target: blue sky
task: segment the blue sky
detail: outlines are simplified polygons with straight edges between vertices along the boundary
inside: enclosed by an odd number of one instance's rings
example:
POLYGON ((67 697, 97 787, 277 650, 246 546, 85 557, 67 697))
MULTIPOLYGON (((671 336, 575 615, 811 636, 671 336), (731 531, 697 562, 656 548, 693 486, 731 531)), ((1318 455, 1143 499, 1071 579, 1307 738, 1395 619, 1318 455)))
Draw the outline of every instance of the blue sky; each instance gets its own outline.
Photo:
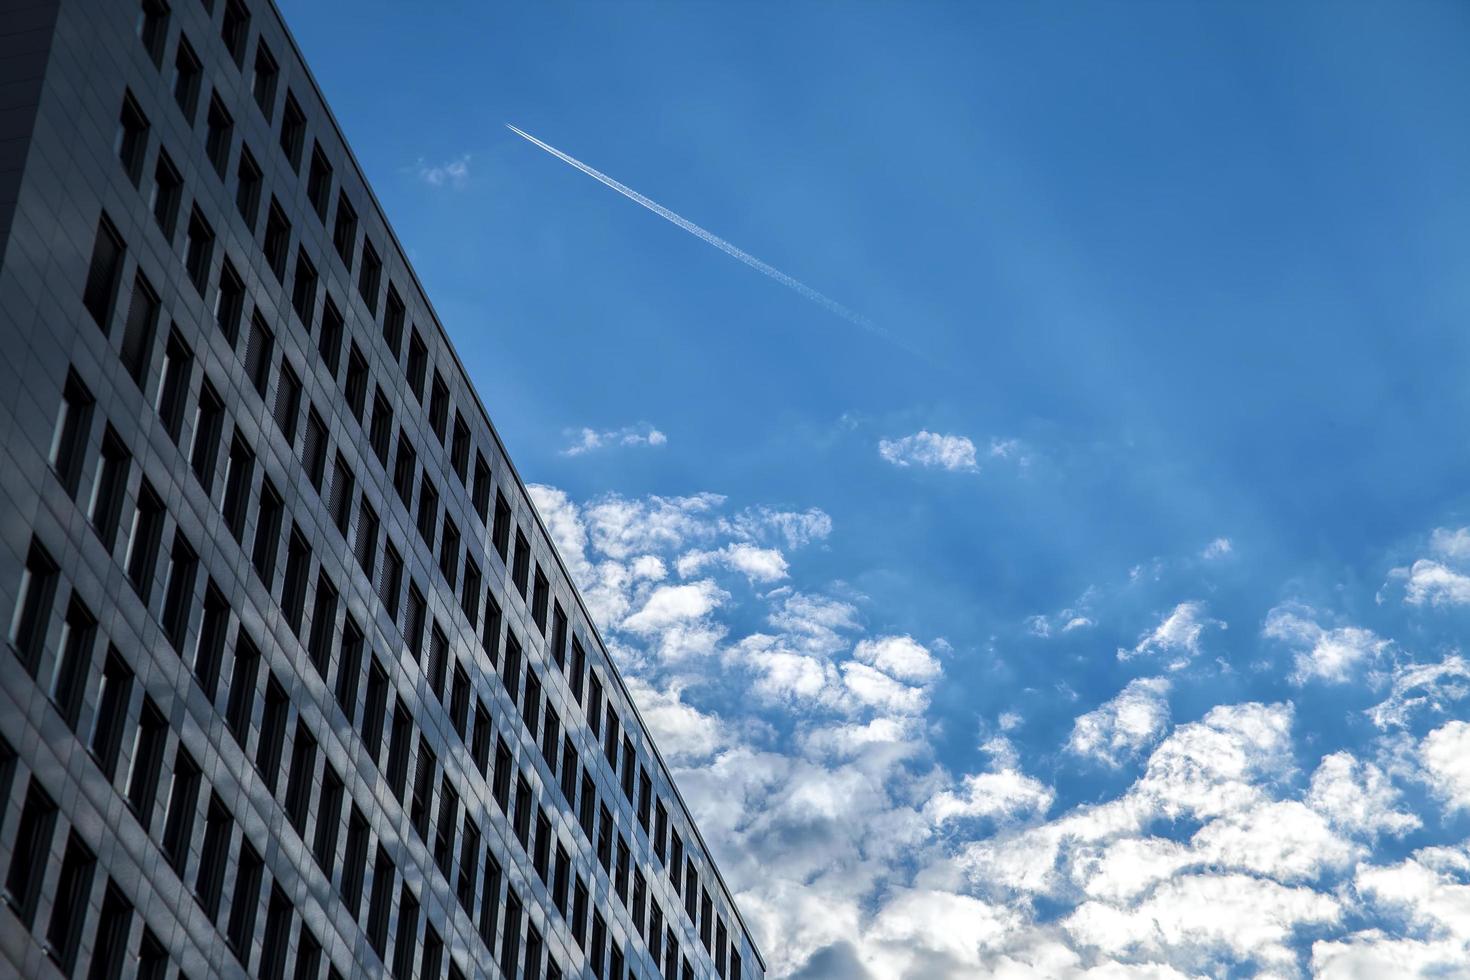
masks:
POLYGON ((283 10, 508 445, 637 688, 776 976, 1293 975, 1461 968, 1470 958, 1470 669, 1457 653, 1470 605, 1470 384, 1470 114, 1470 9, 1458 4, 535 5, 359 3, 344 9, 288 0, 283 10), (903 343, 867 333, 653 215, 505 130, 510 121, 858 312, 903 343))

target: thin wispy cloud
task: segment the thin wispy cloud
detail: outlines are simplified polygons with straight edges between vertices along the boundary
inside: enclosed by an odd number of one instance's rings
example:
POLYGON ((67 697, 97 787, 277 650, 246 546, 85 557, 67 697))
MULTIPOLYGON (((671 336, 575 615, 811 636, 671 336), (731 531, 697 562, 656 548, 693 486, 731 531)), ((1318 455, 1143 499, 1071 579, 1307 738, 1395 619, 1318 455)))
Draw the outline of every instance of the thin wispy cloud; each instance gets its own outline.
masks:
POLYGON ((766 263, 603 173, 516 127, 507 123, 506 127, 526 140, 684 230, 845 320, 911 351, 910 347, 865 317, 789 275, 766 263))
POLYGON ((567 456, 576 456, 598 450, 617 447, 659 447, 667 444, 667 436, 659 430, 647 424, 632 426, 625 426, 619 429, 600 431, 585 427, 577 430, 568 430, 566 434, 574 440, 560 454, 567 456))
POLYGON ((979 471, 981 458, 996 460, 1013 459, 1023 466, 1030 460, 1024 454, 1020 443, 1013 439, 994 439, 986 450, 979 449, 971 439, 962 435, 937 433, 926 430, 921 431, 895 439, 881 439, 878 445, 879 456, 894 466, 936 468, 952 471, 979 471))
POLYGON ((422 181, 432 187, 449 187, 455 189, 461 189, 467 185, 470 173, 470 154, 466 153, 458 157, 440 164, 430 164, 423 158, 419 158, 415 166, 415 174, 422 181))

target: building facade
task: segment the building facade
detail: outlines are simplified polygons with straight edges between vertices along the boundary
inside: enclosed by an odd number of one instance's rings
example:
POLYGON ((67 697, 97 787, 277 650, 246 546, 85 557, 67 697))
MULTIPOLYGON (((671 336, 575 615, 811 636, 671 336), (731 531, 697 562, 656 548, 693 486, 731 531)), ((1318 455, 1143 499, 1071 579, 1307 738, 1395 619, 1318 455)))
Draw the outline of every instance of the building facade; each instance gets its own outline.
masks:
POLYGON ((457 357, 273 4, 266 0, 0 0, 0 603, 9 627, 0 678, 0 973, 32 977, 267 977, 761 978, 765 968, 734 903, 457 357))

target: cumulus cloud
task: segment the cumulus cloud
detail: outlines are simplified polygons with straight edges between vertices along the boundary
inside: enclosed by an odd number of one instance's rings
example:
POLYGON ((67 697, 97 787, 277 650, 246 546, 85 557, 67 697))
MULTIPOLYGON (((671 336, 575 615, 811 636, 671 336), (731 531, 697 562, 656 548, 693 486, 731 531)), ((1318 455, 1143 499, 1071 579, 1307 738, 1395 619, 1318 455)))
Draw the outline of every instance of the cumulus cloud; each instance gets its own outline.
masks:
POLYGON ((1134 756, 1157 740, 1167 727, 1170 715, 1167 697, 1171 683, 1163 677, 1133 679, 1117 696, 1091 711, 1076 718, 1067 748, 1075 754, 1096 759, 1116 767, 1123 759, 1134 756))
POLYGON ((712 564, 718 564, 744 574, 750 582, 771 583, 786 578, 789 565, 783 555, 778 549, 760 547, 744 542, 728 544, 719 550, 694 550, 681 555, 676 562, 676 569, 681 577, 688 577, 699 572, 712 564))
POLYGON ((862 639, 854 648, 854 657, 898 679, 914 683, 924 683, 935 679, 940 672, 940 664, 928 650, 908 635, 862 639))
POLYGON ((1233 552, 1233 545, 1230 539, 1222 536, 1211 541, 1201 552, 1201 557, 1206 560, 1215 560, 1225 557, 1233 552))
POLYGON ((560 453, 565 456, 578 456, 597 450, 615 447, 660 447, 666 445, 668 440, 665 433, 646 423, 609 430, 596 430, 586 427, 576 430, 568 430, 565 434, 572 440, 560 453))
MULTIPOLYGON (((914 466, 939 468, 952 471, 976 471, 978 467, 976 446, 970 438, 961 435, 943 434, 923 430, 893 440, 881 439, 878 447, 880 456, 889 463, 902 467, 914 466)), ((997 444, 992 447, 992 455, 1000 457, 1012 452, 1012 448, 997 444)))
POLYGON ((1381 768, 1370 762, 1363 762, 1347 751, 1338 751, 1322 758, 1312 778, 1306 802, 1340 830, 1347 834, 1372 837, 1382 833, 1400 836, 1421 826, 1419 817, 1400 809, 1401 795, 1381 768))
POLYGON ((1167 666, 1171 670, 1183 669, 1200 651, 1200 640, 1205 629, 1211 627, 1226 628, 1226 623, 1206 617, 1204 603, 1199 601, 1180 602, 1155 628, 1142 634, 1134 648, 1118 648, 1118 660, 1125 661, 1144 656, 1173 655, 1167 666))
POLYGON ((1426 780, 1433 792, 1443 800, 1450 811, 1470 809, 1470 723, 1456 719, 1430 732, 1420 744, 1419 754, 1426 780))
POLYGON ((966 775, 957 790, 946 790, 931 798, 925 807, 925 814, 936 824, 970 818, 1010 821, 1026 816, 1044 814, 1052 805, 1056 795, 1051 788, 1014 768, 1006 767, 995 771, 966 775))
POLYGON ((1463 559, 1470 558, 1470 527, 1453 528, 1437 528, 1431 533, 1430 546, 1435 553, 1450 559, 1463 559))
POLYGON ((1299 686, 1313 679, 1331 683, 1345 683, 1360 665, 1376 660, 1390 645, 1369 630, 1356 627, 1324 628, 1315 621, 1321 614, 1309 607, 1295 602, 1276 606, 1268 613, 1262 635, 1282 642, 1296 649, 1294 669, 1290 679, 1299 686))
POLYGON ((1470 603, 1470 577, 1438 561, 1427 559, 1419 559, 1407 571, 1396 570, 1405 581, 1405 603, 1419 607, 1461 606, 1470 603))
POLYGON ((419 158, 415 166, 415 172, 419 179, 431 187, 447 187, 460 190, 467 185, 469 180, 471 154, 465 153, 439 164, 430 164, 423 158, 419 158))
POLYGON ((1379 729, 1405 726, 1412 714, 1422 709, 1434 714, 1444 714, 1449 703, 1470 696, 1470 663, 1458 654, 1451 654, 1436 664, 1407 664, 1396 667, 1392 675, 1390 695, 1366 713, 1379 729))

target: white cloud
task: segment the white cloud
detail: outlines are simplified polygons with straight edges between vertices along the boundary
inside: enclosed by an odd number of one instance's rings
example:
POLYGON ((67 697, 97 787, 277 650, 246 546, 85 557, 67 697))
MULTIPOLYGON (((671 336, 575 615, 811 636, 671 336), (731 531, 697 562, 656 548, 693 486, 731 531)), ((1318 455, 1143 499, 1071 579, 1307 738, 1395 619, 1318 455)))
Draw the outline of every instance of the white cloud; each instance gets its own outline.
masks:
POLYGON ((1168 726, 1170 712, 1167 698, 1171 682, 1161 677, 1134 679, 1117 695, 1094 710, 1076 718, 1067 748, 1075 754, 1097 759, 1115 767, 1125 758, 1134 756, 1157 740, 1168 726))
POLYGON ((930 652, 910 636, 887 636, 859 641, 854 650, 854 657, 861 662, 871 665, 898 679, 915 683, 923 683, 933 680, 940 672, 940 665, 930 652))
POLYGON ((963 778, 959 791, 945 790, 932 797, 925 807, 925 814, 936 824, 963 819, 975 818, 1002 821, 1012 821, 1023 817, 1043 814, 1050 809, 1055 798, 1054 791, 1043 783, 1013 768, 1001 768, 993 771, 967 775, 963 778))
POLYGON ((1201 557, 1206 560, 1215 560, 1225 557, 1233 552, 1233 545, 1230 539, 1222 536, 1215 539, 1206 546, 1201 553, 1201 557))
POLYGON ((1347 751, 1338 751, 1322 758, 1313 776, 1306 802, 1344 833, 1371 837, 1383 833, 1400 836, 1419 827, 1422 823, 1416 815, 1397 809, 1402 797, 1383 770, 1371 762, 1363 762, 1347 751))
POLYGON ((884 439, 879 441, 879 454, 888 462, 901 467, 911 466, 936 467, 952 471, 973 471, 978 469, 975 444, 965 436, 940 434, 922 430, 916 433, 893 440, 884 439))
POLYGON ((742 574, 751 582, 770 583, 786 578, 789 566, 779 549, 765 548, 743 542, 729 544, 718 550, 694 550, 681 555, 676 562, 676 568, 681 578, 696 574, 713 563, 722 565, 742 574))
POLYGON ((1430 545, 1433 551, 1442 556, 1453 559, 1463 559, 1470 558, 1470 527, 1461 527, 1456 529, 1438 528, 1431 533, 1430 545))
POLYGON ((1419 755, 1426 779, 1434 793, 1444 800, 1449 811, 1470 809, 1470 723, 1455 719, 1429 733, 1420 744, 1419 755))
POLYGON ((1406 573, 1398 570, 1406 580, 1405 603, 1415 606, 1456 606, 1470 604, 1470 577, 1454 570, 1439 562, 1428 559, 1421 559, 1414 562, 1406 573))
POLYGON ((1361 664, 1375 660, 1389 647, 1388 642, 1375 635, 1372 631, 1356 627, 1324 628, 1314 621, 1321 615, 1309 607, 1294 602, 1276 606, 1268 613, 1262 634, 1297 648, 1291 681, 1299 685, 1315 679, 1333 683, 1342 683, 1348 680, 1361 664))
POLYGON ((666 445, 668 440, 664 433, 645 423, 634 426, 625 426, 619 429, 600 431, 585 427, 578 430, 568 430, 565 434, 574 440, 560 452, 566 456, 577 456, 596 450, 615 447, 660 447, 666 445))
POLYGON ((1397 667, 1393 673, 1390 693, 1387 698, 1366 712, 1374 724, 1381 729, 1404 726, 1415 711, 1422 708, 1436 714, 1444 713, 1449 702, 1462 699, 1470 694, 1470 663, 1458 654, 1450 654, 1437 664, 1408 664, 1397 667))
POLYGON ((728 522, 730 534, 745 540, 761 541, 776 535, 790 548, 795 549, 826 538, 832 533, 831 517, 819 508, 810 508, 805 511, 784 511, 766 507, 747 508, 728 522))
POLYGON ((1134 648, 1118 648, 1118 660, 1125 661, 1144 655, 1173 654, 1173 658, 1167 665, 1170 670, 1181 669, 1200 652, 1200 638, 1207 627, 1226 628, 1226 623, 1205 616, 1205 604, 1199 601, 1180 602, 1154 629, 1143 633, 1134 648))
POLYGON ((432 187, 449 187, 460 190, 467 185, 469 179, 471 154, 466 153, 440 164, 428 164, 424 158, 419 158, 415 166, 415 172, 420 180, 432 187))

